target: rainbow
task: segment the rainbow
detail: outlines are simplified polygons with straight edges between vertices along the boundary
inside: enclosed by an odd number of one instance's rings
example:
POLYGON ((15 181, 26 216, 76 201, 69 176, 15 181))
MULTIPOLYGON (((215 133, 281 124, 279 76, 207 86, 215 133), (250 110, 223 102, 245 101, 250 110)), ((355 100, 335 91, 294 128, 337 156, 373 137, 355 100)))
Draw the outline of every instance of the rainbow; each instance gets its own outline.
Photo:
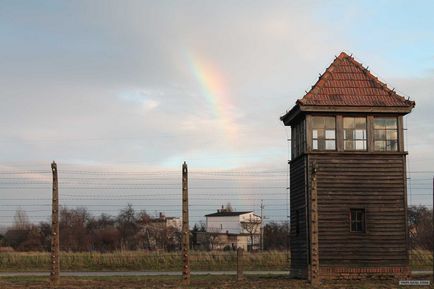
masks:
POLYGON ((235 143, 239 132, 231 114, 234 108, 229 98, 229 94, 227 90, 227 86, 224 80, 223 74, 210 62, 196 53, 194 55, 189 53, 188 56, 188 63, 189 61, 191 71, 197 81, 200 85, 203 95, 212 109, 214 115, 218 120, 223 131, 228 141, 235 143))
MULTIPOLYGON (((202 93, 216 118, 219 121, 220 127, 227 141, 231 148, 236 147, 239 142, 239 129, 233 115, 235 107, 230 100, 230 95, 227 88, 228 86, 224 78, 224 74, 210 61, 196 53, 188 53, 188 62, 192 73, 195 79, 200 85, 202 93)), ((237 192, 234 194, 240 196, 240 204, 245 205, 250 205, 252 202, 251 198, 247 197, 243 192, 237 192)), ((229 197, 227 201, 231 201, 229 197)), ((232 204, 236 207, 236 203, 232 204)))

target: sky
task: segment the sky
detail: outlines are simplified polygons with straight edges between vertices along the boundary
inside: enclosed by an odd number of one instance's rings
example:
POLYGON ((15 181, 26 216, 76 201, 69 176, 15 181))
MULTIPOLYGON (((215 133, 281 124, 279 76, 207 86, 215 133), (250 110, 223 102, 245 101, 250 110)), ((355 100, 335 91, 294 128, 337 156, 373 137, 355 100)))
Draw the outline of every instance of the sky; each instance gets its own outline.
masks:
POLYGON ((430 179, 434 173, 434 122, 432 94, 434 87, 434 4, 430 1, 310 1, 15 1, 0 0, 0 132, 0 163, 3 170, 47 168, 54 159, 60 168, 116 170, 179 170, 183 161, 187 161, 191 170, 243 171, 278 170, 283 179, 289 153, 287 141, 289 130, 278 120, 316 81, 318 77, 342 50, 352 55, 397 92, 416 101, 416 109, 406 118, 408 161, 412 190, 427 196, 414 194, 412 202, 430 204, 430 179))

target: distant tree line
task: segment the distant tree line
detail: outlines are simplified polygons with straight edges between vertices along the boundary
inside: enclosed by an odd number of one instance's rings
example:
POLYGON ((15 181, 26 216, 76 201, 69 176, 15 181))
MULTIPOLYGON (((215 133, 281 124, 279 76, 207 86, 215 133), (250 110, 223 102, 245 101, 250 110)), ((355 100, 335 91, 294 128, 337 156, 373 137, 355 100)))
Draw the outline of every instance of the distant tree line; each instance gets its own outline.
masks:
POLYGON ((410 206, 408 209, 408 217, 409 239, 409 244, 411 249, 418 249, 431 250, 433 247, 433 209, 425 206, 410 206))
MULTIPOLYGON (((166 226, 162 215, 155 217, 151 216, 145 211, 136 211, 129 205, 115 217, 105 214, 96 217, 92 216, 86 208, 77 208, 71 209, 64 207, 60 208, 59 215, 60 245, 62 251, 95 251, 106 252, 120 250, 162 250, 171 251, 180 249, 181 233, 178 228, 171 226, 166 226)), ((23 210, 17 210, 14 225, 8 229, 4 235, 0 237, 0 246, 9 246, 18 251, 49 251, 51 244, 51 224, 47 222, 41 222, 37 224, 32 224, 23 210)))
MULTIPOLYGON (((97 216, 92 216, 86 208, 73 208, 62 207, 59 213, 60 241, 62 251, 91 251, 108 252, 120 250, 156 250, 173 251, 180 250, 182 236, 179 228, 166 225, 161 216, 151 216, 145 211, 135 211, 132 206, 128 205, 115 216, 104 214, 97 216)), ((51 243, 51 224, 47 222, 36 224, 30 222, 25 212, 21 210, 17 210, 14 223, 2 236, 0 233, 0 247, 11 247, 17 251, 49 251, 51 243)), ((411 249, 431 249, 433 245, 432 230, 432 209, 425 206, 409 206, 408 211, 409 240, 411 249)), ((263 226, 264 250, 285 250, 289 248, 289 226, 287 222, 269 222, 263 226)), ((191 233, 191 248, 196 250, 197 236, 198 232, 205 232, 205 224, 202 222, 195 224, 191 233)), ((215 241, 210 233, 209 240, 210 244, 215 241)), ((213 246, 204 246, 209 249, 213 246)))

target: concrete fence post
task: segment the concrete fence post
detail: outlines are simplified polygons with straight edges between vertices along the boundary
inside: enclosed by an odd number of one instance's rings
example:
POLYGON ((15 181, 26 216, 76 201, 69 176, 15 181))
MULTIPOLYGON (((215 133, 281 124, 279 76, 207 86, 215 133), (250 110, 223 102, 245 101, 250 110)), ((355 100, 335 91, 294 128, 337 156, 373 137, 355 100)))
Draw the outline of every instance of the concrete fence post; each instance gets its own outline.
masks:
POLYGON ((237 281, 241 281, 244 280, 244 276, 243 259, 243 252, 244 252, 243 248, 238 248, 237 251, 237 281))
POLYGON ((53 179, 52 188, 52 223, 51 246, 51 262, 50 283, 53 287, 58 285, 59 283, 60 268, 59 257, 60 246, 59 239, 59 199, 58 180, 57 165, 54 161, 51 165, 52 175, 53 179))

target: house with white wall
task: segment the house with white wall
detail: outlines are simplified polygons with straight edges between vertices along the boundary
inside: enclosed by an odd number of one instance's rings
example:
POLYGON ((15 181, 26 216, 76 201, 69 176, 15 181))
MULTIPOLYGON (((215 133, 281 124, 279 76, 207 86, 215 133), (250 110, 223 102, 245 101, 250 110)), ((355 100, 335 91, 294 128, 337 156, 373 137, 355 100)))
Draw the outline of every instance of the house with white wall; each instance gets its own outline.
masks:
POLYGON ((252 211, 235 212, 222 209, 214 213, 206 215, 206 231, 209 239, 210 249, 231 249, 242 248, 246 250, 254 249, 253 250, 259 249, 260 245, 261 225, 261 217, 257 215, 252 211))

